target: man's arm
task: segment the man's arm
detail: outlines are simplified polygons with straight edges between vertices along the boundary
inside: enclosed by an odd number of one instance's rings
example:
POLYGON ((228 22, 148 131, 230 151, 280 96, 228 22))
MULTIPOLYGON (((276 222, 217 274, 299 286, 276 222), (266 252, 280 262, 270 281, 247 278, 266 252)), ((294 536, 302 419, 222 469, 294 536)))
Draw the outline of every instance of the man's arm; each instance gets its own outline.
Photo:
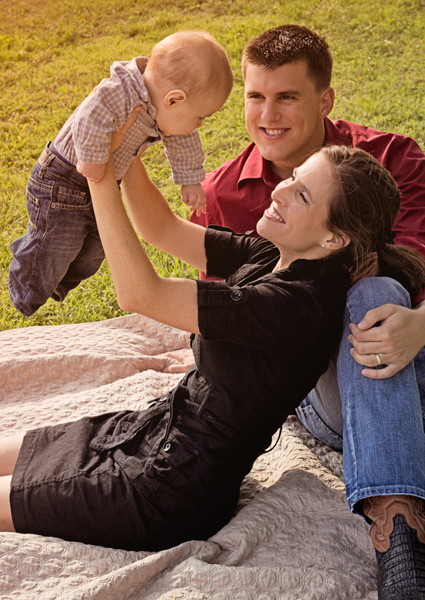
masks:
POLYGON ((353 346, 351 353, 354 359, 360 364, 367 368, 361 371, 364 376, 374 379, 383 379, 394 375, 412 361, 425 344, 425 301, 421 301, 414 309, 410 309, 392 304, 387 304, 368 311, 360 324, 350 324, 351 334, 348 339, 353 346), (376 369, 377 361, 375 354, 379 354, 385 367, 381 369, 376 369), (380 321, 379 327, 373 326, 380 321))

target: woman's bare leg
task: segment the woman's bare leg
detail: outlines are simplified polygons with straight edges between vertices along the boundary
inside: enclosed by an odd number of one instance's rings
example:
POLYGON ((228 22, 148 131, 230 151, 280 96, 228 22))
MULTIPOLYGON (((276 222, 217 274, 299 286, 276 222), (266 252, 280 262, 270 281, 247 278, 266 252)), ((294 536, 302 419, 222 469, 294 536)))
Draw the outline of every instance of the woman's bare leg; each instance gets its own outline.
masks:
POLYGON ((14 532, 15 530, 13 524, 10 505, 10 486, 12 477, 13 476, 9 475, 0 477, 0 531, 7 532, 14 532))
POLYGON ((0 441, 0 531, 6 532, 15 532, 13 524, 10 505, 10 488, 12 476, 19 452, 21 448, 23 439, 25 434, 17 434, 10 436, 1 438, 0 441))
POLYGON ((0 438, 0 476, 12 475, 22 443, 25 433, 20 433, 10 436, 0 438))

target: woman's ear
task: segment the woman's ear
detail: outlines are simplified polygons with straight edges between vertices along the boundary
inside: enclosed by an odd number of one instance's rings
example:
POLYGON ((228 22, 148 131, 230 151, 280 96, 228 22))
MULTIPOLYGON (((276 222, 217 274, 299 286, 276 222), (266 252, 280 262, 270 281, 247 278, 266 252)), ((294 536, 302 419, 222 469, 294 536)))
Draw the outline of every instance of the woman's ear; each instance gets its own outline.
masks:
POLYGON ((346 234, 340 233, 338 234, 330 234, 330 235, 323 245, 323 246, 329 250, 336 250, 341 249, 347 246, 351 240, 346 234))
POLYGON ((169 108, 178 104, 183 103, 187 100, 187 93, 182 90, 176 89, 170 91, 165 95, 163 99, 163 103, 166 108, 169 108))

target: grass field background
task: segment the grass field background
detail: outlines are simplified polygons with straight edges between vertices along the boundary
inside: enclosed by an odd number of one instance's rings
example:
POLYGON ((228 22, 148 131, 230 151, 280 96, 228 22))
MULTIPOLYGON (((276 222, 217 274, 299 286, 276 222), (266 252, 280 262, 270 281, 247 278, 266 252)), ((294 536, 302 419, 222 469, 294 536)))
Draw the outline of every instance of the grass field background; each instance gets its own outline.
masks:
MULTIPOLYGON (((8 244, 26 230, 25 186, 33 164, 47 141, 53 139, 63 123, 99 80, 108 75, 110 64, 115 60, 128 60, 137 55, 147 55, 156 42, 178 29, 201 28, 211 32, 228 52, 235 75, 234 90, 222 110, 207 121, 200 132, 206 154, 206 169, 211 170, 241 151, 250 142, 244 126, 243 107, 243 89, 240 70, 241 53, 247 41, 265 29, 285 23, 295 23, 309 27, 326 37, 334 56, 333 86, 336 90, 336 105, 330 117, 342 118, 388 131, 395 131, 414 137, 425 151, 425 0, 352 0, 287 0, 280 2, 257 0, 146 0, 93 0, 89 3, 81 0, 16 0, 12 2, 0 0, 0 149, 0 330, 33 325, 44 325, 102 320, 120 315, 106 262, 96 275, 71 292, 61 305, 50 300, 32 318, 24 318, 13 308, 8 295, 7 272, 11 257, 8 244)), ((172 185, 169 167, 161 146, 157 146, 143 155, 150 175, 179 214, 188 215, 187 209, 179 202, 179 190, 172 185)), ((161 275, 197 277, 197 271, 148 247, 151 257, 161 275)))

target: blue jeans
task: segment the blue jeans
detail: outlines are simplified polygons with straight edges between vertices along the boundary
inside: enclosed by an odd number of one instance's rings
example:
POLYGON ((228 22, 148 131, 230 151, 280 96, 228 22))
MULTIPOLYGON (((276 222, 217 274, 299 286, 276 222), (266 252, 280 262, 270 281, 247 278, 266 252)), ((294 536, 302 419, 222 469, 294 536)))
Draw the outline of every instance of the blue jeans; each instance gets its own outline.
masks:
POLYGON ((34 166, 27 187, 26 195, 29 220, 26 232, 24 236, 12 242, 10 246, 13 256, 9 272, 9 290, 11 299, 16 309, 26 316, 30 316, 51 297, 58 301, 62 301, 69 291, 98 270, 104 258, 104 254, 97 228, 87 181, 75 168, 60 157, 47 146, 34 166))
POLYGON ((410 300, 406 291, 398 282, 385 277, 363 279, 349 290, 344 319, 344 331, 339 350, 328 370, 321 378, 316 387, 301 404, 297 411, 299 419, 319 439, 336 450, 343 450, 343 464, 347 498, 351 511, 361 513, 361 500, 367 497, 381 495, 406 494, 425 498, 425 436, 424 431, 425 399, 425 347, 420 351, 415 360, 391 378, 380 380, 371 380, 361 375, 362 366, 353 359, 349 352, 351 345, 348 340, 350 322, 358 323, 369 309, 389 303, 410 307, 410 300))

